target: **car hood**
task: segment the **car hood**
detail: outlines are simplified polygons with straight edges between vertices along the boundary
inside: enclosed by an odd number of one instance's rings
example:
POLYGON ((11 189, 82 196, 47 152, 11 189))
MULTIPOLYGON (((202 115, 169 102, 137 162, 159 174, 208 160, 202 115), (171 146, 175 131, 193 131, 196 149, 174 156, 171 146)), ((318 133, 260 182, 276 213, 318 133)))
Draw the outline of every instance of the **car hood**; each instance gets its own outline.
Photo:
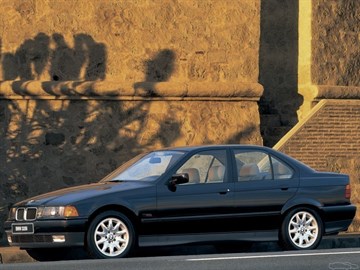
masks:
POLYGON ((152 184, 151 183, 138 181, 124 181, 120 182, 110 182, 90 184, 72 187, 59 190, 39 195, 20 202, 14 206, 30 206, 51 205, 55 206, 60 205, 67 205, 83 200, 90 198, 101 196, 106 196, 112 193, 132 190, 146 187, 152 184))

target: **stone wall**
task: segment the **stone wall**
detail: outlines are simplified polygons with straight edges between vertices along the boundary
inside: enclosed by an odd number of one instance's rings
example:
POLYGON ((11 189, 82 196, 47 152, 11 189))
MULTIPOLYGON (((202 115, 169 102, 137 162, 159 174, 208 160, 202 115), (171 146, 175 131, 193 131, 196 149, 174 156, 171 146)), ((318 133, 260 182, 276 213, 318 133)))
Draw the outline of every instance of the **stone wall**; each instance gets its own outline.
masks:
POLYGON ((197 0, 163 0, 109 0, 105 1, 89 0, 70 1, 64 0, 0 0, 0 100, 0 165, 3 169, 0 173, 0 238, 2 233, 1 226, 11 204, 24 198, 55 189, 98 180, 126 160, 141 152, 165 146, 216 143, 243 143, 262 144, 259 127, 260 123, 257 102, 262 94, 262 86, 258 83, 259 67, 260 0, 233 1, 197 0))
MULTIPOLYGON (((173 91, 169 91, 172 95, 165 95, 164 88, 172 86, 168 83, 159 83, 161 86, 153 86, 153 90, 163 95, 157 97, 135 96, 80 96, 54 96, 50 95, 28 96, 8 95, 6 100, 1 100, 0 113, 0 123, 1 145, 0 165, 2 169, 0 173, 0 235, 2 225, 11 204, 31 196, 61 188, 98 181, 118 166, 137 154, 156 148, 187 145, 231 143, 262 144, 262 139, 260 135, 258 107, 256 102, 261 94, 261 86, 256 90, 243 89, 243 98, 229 97, 231 94, 228 90, 227 97, 211 97, 211 86, 205 87, 206 91, 199 86, 192 97, 195 85, 188 85, 188 97, 175 97, 173 91), (251 91, 255 96, 250 96, 251 91)), ((7 88, 3 85, 0 91, 3 95, 7 88)), ((92 91, 98 88, 93 85, 92 91)), ((222 93, 227 91, 222 87, 222 93)))
POLYGON ((0 80, 28 79, 45 80, 95 80, 102 79, 131 82, 148 81, 229 81, 258 82, 258 60, 260 25, 260 0, 235 1, 231 0, 220 1, 208 0, 165 0, 161 1, 149 0, 109 0, 105 1, 89 0, 70 1, 62 0, 1 0, 0 29, 0 38, 1 68, 0 80))
POLYGON ((298 54, 299 40, 298 36, 299 12, 299 4, 297 0, 286 1, 278 0, 261 0, 260 27, 259 78, 259 82, 264 86, 264 93, 260 100, 261 130, 264 140, 264 144, 271 147, 297 123, 298 119, 297 111, 303 102, 303 98, 298 92, 298 54))
POLYGON ((308 114, 316 101, 322 98, 354 98, 353 89, 336 88, 329 97, 319 93, 319 88, 326 86, 330 88, 341 86, 359 86, 360 80, 360 49, 359 45, 360 17, 360 1, 356 0, 293 0, 289 1, 275 0, 261 0, 260 26, 259 77, 259 81, 264 87, 264 93, 260 101, 261 129, 265 145, 272 146, 300 120, 308 114))
POLYGON ((360 2, 356 0, 315 0, 311 1, 300 1, 299 22, 299 84, 298 86, 299 92, 305 100, 299 110, 300 118, 304 117, 310 112, 315 102, 323 98, 327 99, 336 98, 342 99, 353 98, 357 99, 360 95, 357 95, 358 90, 353 88, 359 87, 360 69, 360 59, 359 36, 360 22, 359 18, 360 10, 360 2))
MULTIPOLYGON (((221 143, 245 143, 262 144, 260 129, 266 146, 272 146, 300 119, 306 116, 320 99, 343 98, 359 99, 360 93, 359 82, 359 0, 290 0, 181 0, 109 0, 105 1, 89 0, 0 0, 0 139, 0 164, 3 169, 0 173, 0 227, 11 203, 44 191, 97 180, 131 156, 143 151, 163 146, 186 144, 221 143)), ((308 136, 302 147, 312 145, 329 151, 323 154, 328 160, 301 157, 301 150, 292 137, 291 147, 284 150, 320 169, 337 170, 332 164, 341 164, 341 171, 347 172, 343 156, 331 156, 345 150, 335 143, 323 144, 329 136, 346 136, 341 129, 341 122, 326 130, 312 122, 313 137, 308 136)), ((357 158, 354 153, 349 172, 354 179, 357 173, 357 158)), ((325 114, 334 115, 332 109, 325 114)), ((342 142, 352 138, 343 137, 342 142)), ((359 126, 354 122, 352 128, 359 126)))
POLYGON ((355 219, 349 231, 360 231, 360 100, 323 100, 316 105, 310 115, 295 127, 273 147, 295 158, 320 171, 328 171, 346 173, 350 176, 352 191, 351 201, 358 206, 358 210, 355 219))
POLYGON ((314 0, 312 10, 312 42, 313 48, 312 53, 313 63, 311 69, 312 71, 313 83, 317 85, 327 85, 360 86, 360 52, 359 43, 360 39, 359 35, 360 29, 360 2, 356 0, 314 0))

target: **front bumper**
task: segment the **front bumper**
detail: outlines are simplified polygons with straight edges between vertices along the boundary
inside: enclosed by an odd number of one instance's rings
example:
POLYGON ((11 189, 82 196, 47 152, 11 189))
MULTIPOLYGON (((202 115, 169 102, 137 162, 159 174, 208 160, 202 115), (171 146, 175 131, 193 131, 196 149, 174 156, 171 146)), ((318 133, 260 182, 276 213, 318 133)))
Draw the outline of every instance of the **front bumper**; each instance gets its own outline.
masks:
POLYGON ((25 222, 7 221, 5 222, 4 227, 8 241, 11 246, 17 246, 21 248, 37 248, 56 247, 60 247, 83 246, 87 221, 87 219, 70 219, 66 220, 38 220, 26 222, 28 224, 33 224, 34 229, 34 233, 12 233, 12 225, 22 224, 25 222))

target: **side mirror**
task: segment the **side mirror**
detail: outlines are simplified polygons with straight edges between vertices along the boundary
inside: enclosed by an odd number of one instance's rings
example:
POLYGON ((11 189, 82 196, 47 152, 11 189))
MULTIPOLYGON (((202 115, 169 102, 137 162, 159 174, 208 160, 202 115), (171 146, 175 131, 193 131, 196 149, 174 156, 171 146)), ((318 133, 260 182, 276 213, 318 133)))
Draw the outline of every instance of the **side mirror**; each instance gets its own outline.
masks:
POLYGON ((171 191, 175 191, 176 189, 176 185, 187 183, 189 182, 189 177, 188 173, 183 173, 181 174, 177 174, 173 175, 169 183, 169 188, 171 191))

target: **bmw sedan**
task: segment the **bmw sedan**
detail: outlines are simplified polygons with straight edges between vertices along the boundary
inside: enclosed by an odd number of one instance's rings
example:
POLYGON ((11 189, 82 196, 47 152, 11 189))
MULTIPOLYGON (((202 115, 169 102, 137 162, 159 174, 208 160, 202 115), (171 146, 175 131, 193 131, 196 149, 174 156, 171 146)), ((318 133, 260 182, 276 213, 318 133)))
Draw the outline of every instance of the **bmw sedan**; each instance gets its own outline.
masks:
POLYGON ((123 165, 97 183, 69 188, 44 194, 15 204, 10 210, 10 214, 4 226, 9 244, 24 249, 36 260, 47 260, 61 256, 60 248, 84 247, 93 258, 119 258, 129 256, 137 246, 154 246, 187 244, 203 242, 212 243, 223 241, 270 241, 279 240, 284 248, 302 250, 316 248, 324 235, 336 234, 347 229, 355 215, 356 207, 350 203, 350 192, 349 177, 343 174, 318 172, 290 157, 266 147, 243 145, 219 145, 194 147, 168 148, 139 155, 123 165))

